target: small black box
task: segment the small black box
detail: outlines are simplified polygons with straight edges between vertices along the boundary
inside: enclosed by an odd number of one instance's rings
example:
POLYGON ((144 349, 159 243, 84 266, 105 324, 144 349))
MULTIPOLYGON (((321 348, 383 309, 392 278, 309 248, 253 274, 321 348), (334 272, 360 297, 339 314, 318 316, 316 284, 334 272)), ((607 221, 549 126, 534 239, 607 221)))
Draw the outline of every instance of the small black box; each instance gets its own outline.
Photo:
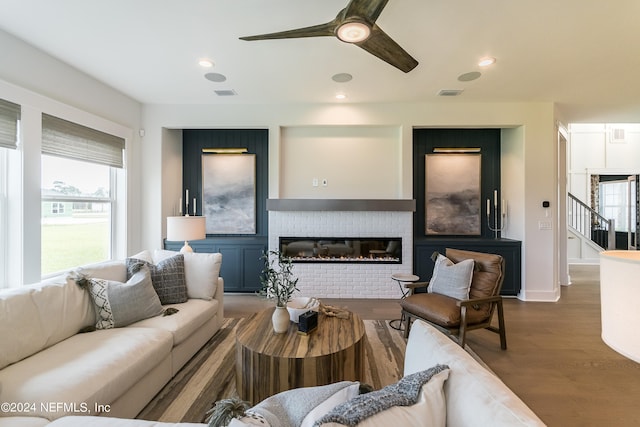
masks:
POLYGON ((314 311, 310 310, 300 315, 298 325, 298 331, 304 333, 308 333, 314 330, 318 325, 318 313, 314 311))

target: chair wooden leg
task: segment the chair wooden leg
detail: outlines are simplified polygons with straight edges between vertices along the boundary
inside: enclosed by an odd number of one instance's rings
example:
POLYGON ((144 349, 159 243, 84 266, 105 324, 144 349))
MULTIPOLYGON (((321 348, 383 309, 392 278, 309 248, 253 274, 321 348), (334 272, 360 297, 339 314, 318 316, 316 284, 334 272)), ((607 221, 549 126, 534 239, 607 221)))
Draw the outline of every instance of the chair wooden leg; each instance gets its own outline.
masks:
POLYGON ((407 339, 409 335, 409 332, 411 324, 411 316, 410 314, 403 311, 404 321, 404 338, 407 339))
POLYGON ((506 334, 504 317, 502 300, 499 300, 497 304, 498 319, 499 325, 499 331, 501 347, 505 351, 507 348, 506 334))

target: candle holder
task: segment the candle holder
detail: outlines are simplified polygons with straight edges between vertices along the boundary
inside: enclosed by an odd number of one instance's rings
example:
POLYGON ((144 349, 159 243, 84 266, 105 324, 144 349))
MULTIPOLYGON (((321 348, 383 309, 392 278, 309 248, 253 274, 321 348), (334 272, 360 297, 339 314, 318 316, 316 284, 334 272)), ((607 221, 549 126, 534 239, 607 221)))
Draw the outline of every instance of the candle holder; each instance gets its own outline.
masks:
POLYGON ((499 238, 499 234, 506 229, 507 225, 507 205, 505 200, 502 201, 502 206, 501 213, 498 209, 498 206, 497 189, 494 193, 493 214, 493 227, 491 221, 492 214, 491 209, 491 204, 489 199, 487 199, 487 208, 486 212, 487 220, 487 225, 490 231, 494 232, 494 238, 497 239, 499 238))

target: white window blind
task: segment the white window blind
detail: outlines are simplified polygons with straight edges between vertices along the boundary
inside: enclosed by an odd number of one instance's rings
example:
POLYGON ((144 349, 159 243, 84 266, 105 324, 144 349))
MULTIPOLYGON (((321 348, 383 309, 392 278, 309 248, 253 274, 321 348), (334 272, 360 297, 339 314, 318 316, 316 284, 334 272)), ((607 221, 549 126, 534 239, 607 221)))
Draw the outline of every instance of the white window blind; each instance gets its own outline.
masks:
POLYGON ((52 116, 43 113, 42 118, 42 153, 50 155, 101 164, 119 168, 123 168, 123 156, 125 145, 125 139, 52 116))
POLYGON ((17 123, 20 117, 20 106, 0 98, 0 147, 3 147, 15 149, 17 142, 17 123))

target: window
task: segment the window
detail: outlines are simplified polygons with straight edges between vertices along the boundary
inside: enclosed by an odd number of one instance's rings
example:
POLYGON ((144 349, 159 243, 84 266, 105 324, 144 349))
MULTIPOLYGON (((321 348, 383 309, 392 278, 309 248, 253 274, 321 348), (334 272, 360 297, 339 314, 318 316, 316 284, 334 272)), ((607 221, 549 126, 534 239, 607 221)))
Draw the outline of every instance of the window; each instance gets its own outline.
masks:
POLYGON ((19 105, 0 99, 0 288, 8 287, 9 278, 9 255, 7 251, 11 247, 9 235, 9 184, 11 176, 9 164, 12 153, 15 153, 18 141, 18 134, 20 115, 21 110, 19 105))
POLYGON ((51 204, 51 213, 54 214, 64 214, 65 209, 64 208, 64 203, 54 202, 52 203, 51 204))
POLYGON ((41 233, 41 275, 46 276, 77 266, 112 259, 113 239, 117 170, 123 166, 124 140, 43 113, 42 170, 41 192, 42 204, 41 233))
POLYGON ((600 182, 600 214, 606 218, 615 220, 615 227, 616 231, 627 232, 629 223, 628 190, 628 181, 610 181, 600 182))

